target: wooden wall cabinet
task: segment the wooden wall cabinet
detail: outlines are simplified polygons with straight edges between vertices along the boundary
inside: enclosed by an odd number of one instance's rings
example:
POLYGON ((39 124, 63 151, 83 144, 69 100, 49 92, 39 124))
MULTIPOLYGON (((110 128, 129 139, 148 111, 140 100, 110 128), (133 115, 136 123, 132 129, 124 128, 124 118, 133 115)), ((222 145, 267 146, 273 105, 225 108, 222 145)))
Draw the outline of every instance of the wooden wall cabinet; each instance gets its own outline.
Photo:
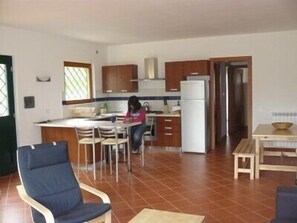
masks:
POLYGON ((166 91, 174 92, 175 91, 180 91, 180 82, 182 79, 182 63, 180 62, 165 62, 165 85, 166 91))
POLYGON ((102 69, 102 85, 103 93, 117 93, 134 92, 138 92, 138 82, 131 82, 131 79, 136 79, 138 78, 137 69, 137 65, 115 65, 113 66, 103 66, 102 69))
POLYGON ((182 62, 182 69, 183 75, 209 75, 209 61, 207 60, 198 60, 194 61, 186 61, 182 62))
POLYGON ((158 117, 157 120, 157 146, 177 147, 181 147, 181 118, 179 117, 158 117))
POLYGON ((169 62, 165 62, 165 81, 166 91, 174 92, 175 91, 180 91, 180 81, 185 79, 186 76, 193 75, 209 75, 210 71, 209 66, 209 61, 207 60, 197 60, 193 61, 183 61, 169 62))

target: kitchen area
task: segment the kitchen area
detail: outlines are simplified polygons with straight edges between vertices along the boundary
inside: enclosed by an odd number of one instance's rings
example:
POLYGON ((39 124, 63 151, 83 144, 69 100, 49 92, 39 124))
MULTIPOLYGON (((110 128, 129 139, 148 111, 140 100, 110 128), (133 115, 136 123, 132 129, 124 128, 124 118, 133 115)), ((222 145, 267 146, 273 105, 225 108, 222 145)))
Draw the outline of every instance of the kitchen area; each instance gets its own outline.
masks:
MULTIPOLYGON (((182 92, 180 82, 194 82, 201 78, 209 80, 209 75, 204 75, 209 73, 209 60, 185 61, 178 61, 165 63, 165 78, 158 78, 158 62, 157 58, 146 58, 144 61, 145 73, 145 79, 138 79, 137 65, 122 65, 102 66, 102 82, 103 92, 108 93, 107 97, 95 99, 95 102, 77 105, 63 105, 64 118, 55 120, 47 120, 36 123, 36 125, 41 127, 41 137, 43 142, 50 141, 67 140, 72 151, 69 158, 75 163, 77 157, 75 153, 77 146, 75 135, 74 127, 79 124, 87 120, 97 121, 104 120, 110 120, 111 117, 124 117, 127 110, 127 101, 129 96, 136 94, 146 112, 146 121, 147 125, 144 137, 144 142, 145 146, 163 147, 175 147, 178 151, 200 153, 207 153, 208 147, 207 117, 208 109, 208 101, 201 101, 204 103, 201 113, 195 107, 189 108, 185 107, 186 102, 183 97, 183 92, 187 92, 187 85, 182 92), (162 95, 151 96, 145 95, 144 91, 138 93, 139 86, 148 83, 158 85, 165 85, 166 93, 162 95), (195 142, 190 150, 188 150, 189 142, 195 142), (188 122, 184 120, 194 120, 198 123, 188 122), (183 112, 183 103, 184 105, 184 111, 189 110, 193 113, 183 112), (200 115, 195 118, 195 113, 200 115), (186 133, 182 135, 182 130, 186 133), (188 135, 192 136, 189 139, 188 135), (194 129, 198 126, 200 128, 194 129)), ((202 88, 202 94, 208 95, 208 88, 202 88)), ((210 84, 202 80, 202 85, 210 84)), ((195 95, 195 91, 187 93, 195 95)))

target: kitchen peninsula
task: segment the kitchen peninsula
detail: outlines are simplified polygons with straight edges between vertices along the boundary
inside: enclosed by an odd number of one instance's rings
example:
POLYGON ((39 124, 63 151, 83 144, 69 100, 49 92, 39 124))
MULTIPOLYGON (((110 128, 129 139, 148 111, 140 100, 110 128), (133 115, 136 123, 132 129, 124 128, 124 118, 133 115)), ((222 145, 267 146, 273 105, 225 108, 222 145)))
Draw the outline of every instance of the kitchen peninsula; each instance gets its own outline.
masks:
MULTIPOLYGON (((77 149, 78 145, 76 136, 75 127, 90 127, 95 126, 93 127, 106 126, 116 126, 124 128, 129 127, 140 124, 141 123, 129 123, 117 122, 113 123, 109 121, 110 117, 118 115, 116 114, 106 114, 102 115, 89 118, 70 118, 50 120, 42 122, 36 123, 36 125, 41 127, 42 142, 48 142, 66 140, 68 143, 69 158, 71 162, 76 164, 78 158, 77 153, 77 149)), ((86 162, 91 163, 92 159, 93 159, 92 154, 90 149, 87 152, 88 161, 86 162)), ((80 162, 84 162, 85 156, 82 151, 80 155, 80 162)), ((96 152, 96 161, 100 161, 100 154, 96 152)))
MULTIPOLYGON (((71 162, 75 164, 77 163, 77 145, 78 147, 75 130, 75 127, 88 126, 114 126, 114 125, 125 128, 126 127, 130 127, 132 123, 128 124, 121 122, 117 122, 113 123, 109 121, 112 116, 124 116, 124 113, 112 113, 86 118, 69 118, 50 120, 42 122, 36 123, 37 126, 41 127, 41 132, 42 142, 48 142, 66 140, 68 143, 69 157, 71 162)), ((180 146, 180 115, 178 114, 165 113, 159 114, 149 113, 146 117, 152 117, 157 119, 159 124, 157 132, 159 138, 157 146, 166 146, 166 143, 176 142, 174 145, 169 144, 168 146, 180 146), (175 127, 172 123, 178 122, 179 127, 175 127), (170 140, 174 137, 174 141, 170 140), (176 133, 178 135, 176 138, 176 133)), ((90 149, 87 153, 88 159, 88 163, 92 163, 92 154, 90 149)), ((81 152, 81 158, 80 162, 84 162, 85 157, 83 152, 81 152)), ((96 161, 100 161, 100 154, 96 152, 96 161)))

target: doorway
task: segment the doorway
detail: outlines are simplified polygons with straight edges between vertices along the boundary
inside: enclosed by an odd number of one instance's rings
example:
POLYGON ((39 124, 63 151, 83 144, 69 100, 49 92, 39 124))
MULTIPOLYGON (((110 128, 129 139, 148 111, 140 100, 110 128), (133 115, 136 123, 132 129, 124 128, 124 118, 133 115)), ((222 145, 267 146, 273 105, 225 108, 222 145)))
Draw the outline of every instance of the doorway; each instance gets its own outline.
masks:
POLYGON ((1 131, 0 138, 0 176, 6 175, 13 172, 17 171, 16 158, 16 151, 17 147, 16 132, 15 116, 14 97, 13 83, 12 66, 12 57, 0 55, 0 133, 1 131))
POLYGON ((211 130, 210 143, 211 149, 214 149, 218 143, 229 135, 233 135, 238 133, 242 134, 243 129, 246 133, 242 136, 250 138, 252 134, 252 57, 226 57, 224 58, 211 58, 210 61, 211 70, 210 83, 210 132, 211 130))

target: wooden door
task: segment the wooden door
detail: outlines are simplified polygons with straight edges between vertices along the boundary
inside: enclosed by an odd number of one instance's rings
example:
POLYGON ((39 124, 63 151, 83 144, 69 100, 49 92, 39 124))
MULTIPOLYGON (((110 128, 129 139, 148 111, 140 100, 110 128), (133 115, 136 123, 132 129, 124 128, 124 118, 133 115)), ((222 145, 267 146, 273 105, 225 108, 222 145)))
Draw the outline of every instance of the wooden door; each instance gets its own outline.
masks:
POLYGON ((229 104, 228 127, 229 131, 228 131, 230 135, 234 134, 244 126, 244 97, 243 74, 243 70, 237 68, 237 69, 233 67, 229 67, 228 70, 228 86, 229 98, 228 96, 229 104))
POLYGON ((227 130, 227 126, 226 121, 227 123, 226 110, 226 67, 225 63, 216 63, 215 66, 215 90, 216 96, 215 94, 216 99, 215 118, 216 127, 215 136, 216 143, 219 143, 225 136, 226 138, 227 130))

